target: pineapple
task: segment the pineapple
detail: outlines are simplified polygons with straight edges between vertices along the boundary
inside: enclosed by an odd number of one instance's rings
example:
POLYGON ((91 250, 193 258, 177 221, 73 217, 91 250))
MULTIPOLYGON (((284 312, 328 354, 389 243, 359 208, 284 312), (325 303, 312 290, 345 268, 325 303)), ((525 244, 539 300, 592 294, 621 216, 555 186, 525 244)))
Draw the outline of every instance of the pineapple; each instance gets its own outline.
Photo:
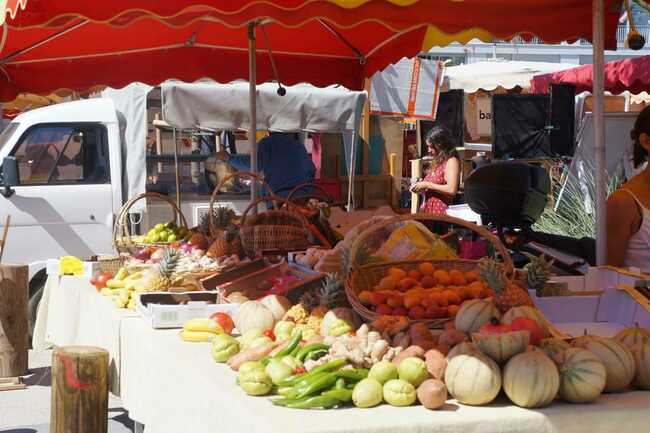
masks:
POLYGON ((349 274, 350 270, 350 248, 343 248, 341 249, 340 258, 340 274, 343 278, 347 278, 349 274))
POLYGON ((329 309, 332 309, 345 306, 347 305, 347 299, 342 281, 334 274, 328 274, 325 278, 325 280, 319 292, 319 304, 329 309))
POLYGON ((483 259, 479 265, 481 276, 484 281, 494 292, 493 303, 503 314, 513 307, 520 306, 534 306, 532 301, 525 290, 508 280, 505 275, 501 266, 493 260, 487 259, 483 259))
POLYGON ((216 230, 223 230, 227 227, 230 226, 235 216, 234 211, 226 206, 219 206, 214 209, 204 214, 201 219, 199 226, 199 229, 202 234, 207 237, 211 237, 209 218, 212 216, 216 230))
POLYGON ((541 291, 543 290, 551 275, 551 263, 545 259, 544 255, 541 255, 532 259, 524 268, 524 279, 523 277, 524 286, 529 290, 534 290, 541 295, 541 291))
POLYGON ((314 292, 309 290, 302 295, 299 302, 303 309, 309 314, 315 308, 320 305, 319 298, 314 292))
POLYGON ((181 257, 180 250, 173 248, 165 248, 162 259, 158 265, 154 270, 154 274, 150 280, 146 283, 145 290, 147 292, 151 292, 168 291, 172 283, 172 276, 176 268, 181 257))
POLYGON ((244 256, 244 252, 243 248, 239 234, 239 227, 235 225, 231 225, 228 229, 226 233, 226 240, 229 242, 231 254, 235 254, 239 257, 244 256))

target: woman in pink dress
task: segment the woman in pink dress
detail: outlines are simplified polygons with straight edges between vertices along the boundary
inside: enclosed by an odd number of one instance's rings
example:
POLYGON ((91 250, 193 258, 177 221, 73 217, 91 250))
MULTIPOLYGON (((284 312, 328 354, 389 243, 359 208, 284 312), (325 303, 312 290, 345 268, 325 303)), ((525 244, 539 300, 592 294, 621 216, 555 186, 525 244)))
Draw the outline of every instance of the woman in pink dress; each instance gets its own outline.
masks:
POLYGON ((428 153, 431 158, 431 163, 423 180, 413 185, 412 191, 423 193, 425 197, 420 209, 422 213, 445 214, 454 197, 457 193, 459 185, 460 163, 452 138, 448 130, 439 126, 435 126, 427 133, 426 142, 428 153))

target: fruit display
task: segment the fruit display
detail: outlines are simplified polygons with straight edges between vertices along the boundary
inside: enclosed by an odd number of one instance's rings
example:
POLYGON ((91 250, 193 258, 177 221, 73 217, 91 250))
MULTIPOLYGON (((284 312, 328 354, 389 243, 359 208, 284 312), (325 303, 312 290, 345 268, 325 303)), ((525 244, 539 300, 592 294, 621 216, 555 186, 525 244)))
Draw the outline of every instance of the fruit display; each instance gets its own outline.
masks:
POLYGON ((620 392, 626 389, 630 385, 634 378, 636 369, 634 358, 631 351, 624 345, 616 340, 607 338, 598 338, 587 341, 584 348, 595 354, 602 362, 606 370, 606 382, 604 392, 620 392))
POLYGON ((503 372, 503 388, 506 394, 516 405, 527 408, 536 408, 545 406, 551 403, 557 394, 560 386, 560 377, 555 363, 542 351, 530 351, 513 356, 505 366, 503 372))
POLYGON ((510 326, 501 324, 498 319, 494 318, 489 322, 481 327, 478 332, 472 334, 472 340, 477 348, 482 352, 488 355, 498 363, 504 363, 514 356, 525 351, 529 344, 531 332, 523 330, 513 330, 510 326))
POLYGON ((591 352, 585 349, 568 347, 561 355, 559 372, 560 374, 560 385, 559 392, 562 399, 572 403, 586 403, 596 400, 601 394, 605 388, 606 376, 606 371, 604 366, 598 357, 591 352))
POLYGON ((186 238, 190 233, 186 227, 178 227, 174 221, 165 223, 158 223, 153 227, 142 237, 138 237, 134 238, 135 241, 144 244, 149 244, 168 243, 177 242, 186 238))
POLYGON ((501 388, 502 377, 501 376, 501 370, 494 360, 485 355, 478 353, 473 353, 457 355, 450 360, 445 373, 445 383, 450 393, 458 402, 469 405, 484 405, 490 403, 498 394, 501 388))

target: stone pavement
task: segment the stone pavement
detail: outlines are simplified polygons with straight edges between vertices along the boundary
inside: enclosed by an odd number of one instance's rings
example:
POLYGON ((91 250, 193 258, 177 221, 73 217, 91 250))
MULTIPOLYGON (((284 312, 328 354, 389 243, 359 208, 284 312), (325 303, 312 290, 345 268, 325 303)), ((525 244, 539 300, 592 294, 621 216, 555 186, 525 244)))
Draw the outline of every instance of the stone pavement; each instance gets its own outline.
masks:
MULTIPOLYGON (((51 351, 35 352, 30 350, 29 357, 30 374, 22 380, 28 385, 27 389, 10 391, 0 391, 0 433, 49 433, 51 394, 51 378, 50 374, 51 358, 51 351)), ((133 429, 133 422, 128 416, 119 399, 109 394, 108 414, 109 418, 108 427, 108 433, 131 433, 133 429)))

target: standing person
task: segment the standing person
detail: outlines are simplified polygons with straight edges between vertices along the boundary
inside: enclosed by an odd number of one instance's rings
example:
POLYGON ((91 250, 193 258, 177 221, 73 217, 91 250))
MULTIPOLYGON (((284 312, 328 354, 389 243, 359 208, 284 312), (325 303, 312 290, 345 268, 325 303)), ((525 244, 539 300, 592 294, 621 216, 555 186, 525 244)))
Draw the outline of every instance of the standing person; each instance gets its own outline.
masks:
POLYGON ((624 184, 607 199, 607 259, 608 265, 639 268, 642 272, 650 274, 650 169, 647 164, 650 147, 650 107, 646 107, 638 114, 631 136, 633 143, 633 161, 636 169, 646 163, 645 169, 624 184))
MULTIPOLYGON (((316 170, 315 166, 303 144, 297 140, 295 134, 272 132, 268 136, 259 141, 257 150, 258 170, 263 173, 264 178, 274 193, 282 197, 286 197, 292 189, 300 184, 313 182, 316 170)), ((266 191, 261 193, 266 196, 266 191)))
POLYGON ((425 171, 426 175, 423 180, 414 184, 412 188, 412 192, 420 192, 424 194, 424 201, 420 208, 421 212, 436 214, 445 214, 454 197, 458 193, 460 169, 460 162, 451 135, 448 130, 440 126, 434 126, 427 134, 425 139, 431 162, 429 168, 425 171))

